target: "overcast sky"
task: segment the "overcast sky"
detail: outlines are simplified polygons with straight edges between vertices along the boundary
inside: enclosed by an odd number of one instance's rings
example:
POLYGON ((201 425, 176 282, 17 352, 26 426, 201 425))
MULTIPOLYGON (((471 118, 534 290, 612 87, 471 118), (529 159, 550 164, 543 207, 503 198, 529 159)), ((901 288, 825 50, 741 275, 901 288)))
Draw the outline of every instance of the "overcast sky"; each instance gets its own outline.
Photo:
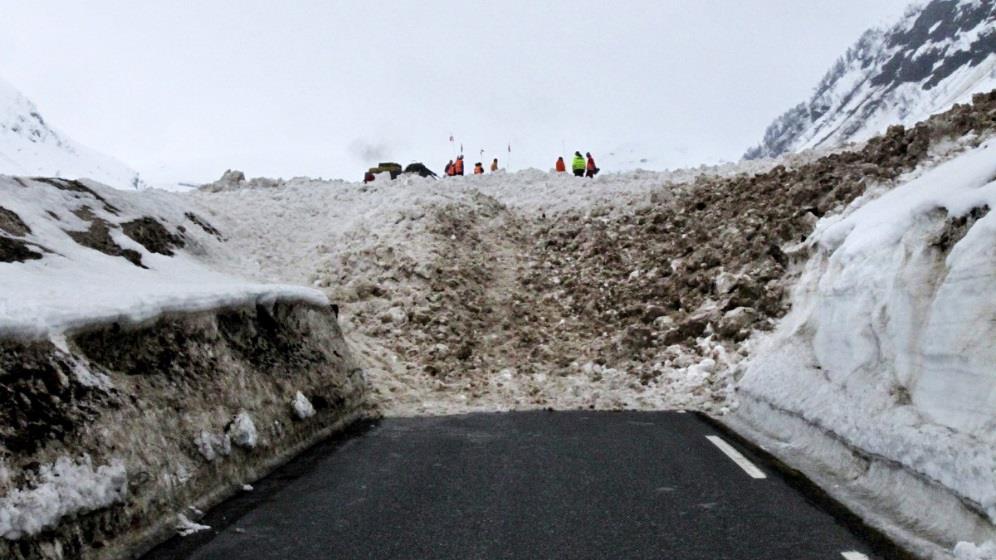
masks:
POLYGON ((153 181, 208 181, 230 167, 244 170, 249 176, 313 176, 359 178, 363 167, 378 160, 423 161, 438 171, 451 155, 451 132, 474 162, 481 148, 506 163, 508 141, 512 144, 511 167, 550 167, 561 151, 588 150, 611 166, 629 166, 629 160, 650 159, 643 167, 660 168, 737 159, 775 116, 806 97, 827 69, 866 28, 896 21, 909 0, 570 0, 427 1, 95 0, 0 0, 0 75, 32 99, 51 123, 82 143, 120 158, 153 181))

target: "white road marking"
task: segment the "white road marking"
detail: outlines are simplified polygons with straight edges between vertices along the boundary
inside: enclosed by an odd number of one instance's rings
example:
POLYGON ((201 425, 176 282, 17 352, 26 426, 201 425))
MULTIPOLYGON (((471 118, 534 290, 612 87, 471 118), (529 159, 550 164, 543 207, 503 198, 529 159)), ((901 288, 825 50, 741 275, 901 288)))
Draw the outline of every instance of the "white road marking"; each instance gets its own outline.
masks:
POLYGON ((869 560, 867 556, 859 552, 853 551, 843 552, 842 555, 846 560, 869 560))
POLYGON ((751 477, 757 479, 765 479, 767 475, 746 458, 742 454, 721 438, 717 436, 706 436, 706 438, 722 451, 726 455, 745 471, 751 477))

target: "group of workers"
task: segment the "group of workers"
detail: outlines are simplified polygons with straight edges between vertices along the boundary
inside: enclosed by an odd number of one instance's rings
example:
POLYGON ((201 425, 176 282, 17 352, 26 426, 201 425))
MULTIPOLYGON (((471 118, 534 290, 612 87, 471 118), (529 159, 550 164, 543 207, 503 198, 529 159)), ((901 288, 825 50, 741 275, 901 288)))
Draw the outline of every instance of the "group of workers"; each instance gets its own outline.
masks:
MULTIPOLYGON (((583 157, 581 153, 576 151, 572 163, 572 170, 575 176, 593 178, 600 170, 596 165, 594 160, 589 151, 583 157)), ((555 169, 557 173, 562 173, 566 172, 566 165, 563 157, 559 157, 555 165, 555 169)))
MULTIPOLYGON (((590 151, 584 156, 577 150, 572 161, 572 170, 575 176, 593 178, 600 170, 596 165, 590 151)), ((459 155, 455 160, 451 160, 446 164, 444 172, 446 176, 464 176, 464 159, 463 155, 459 155)), ((554 170, 558 173, 566 173, 566 164, 562 156, 557 159, 554 170)), ((484 174, 484 166, 480 161, 474 164, 473 174, 478 175, 484 174)), ((499 170, 498 158, 494 158, 490 165, 490 171, 493 173, 499 170)))
MULTIPOLYGON (((459 155, 455 160, 450 160, 445 167, 444 172, 446 176, 464 176, 464 160, 463 155, 459 155)), ((478 175, 484 174, 484 166, 480 161, 474 164, 473 174, 478 175)), ((499 170, 498 158, 494 158, 490 165, 490 171, 493 173, 499 170)))

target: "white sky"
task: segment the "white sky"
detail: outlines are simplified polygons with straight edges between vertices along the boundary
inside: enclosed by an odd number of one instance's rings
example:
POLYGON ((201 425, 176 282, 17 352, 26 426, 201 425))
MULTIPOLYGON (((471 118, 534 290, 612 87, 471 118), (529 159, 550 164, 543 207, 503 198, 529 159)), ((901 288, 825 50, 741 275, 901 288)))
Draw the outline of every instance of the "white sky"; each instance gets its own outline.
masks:
POLYGON ((0 75, 32 99, 46 119, 78 141, 123 160, 153 181, 204 181, 216 179, 226 168, 240 168, 251 176, 314 176, 360 178, 364 167, 381 159, 406 163, 420 159, 439 172, 451 154, 448 136, 453 132, 473 163, 480 148, 506 162, 506 143, 512 141, 511 167, 551 167, 557 155, 589 150, 607 167, 626 167, 630 159, 649 158, 648 169, 737 159, 774 117, 805 98, 832 63, 868 27, 896 21, 909 0, 505 0, 490 2, 443 0, 410 1, 228 0, 0 0, 0 75))

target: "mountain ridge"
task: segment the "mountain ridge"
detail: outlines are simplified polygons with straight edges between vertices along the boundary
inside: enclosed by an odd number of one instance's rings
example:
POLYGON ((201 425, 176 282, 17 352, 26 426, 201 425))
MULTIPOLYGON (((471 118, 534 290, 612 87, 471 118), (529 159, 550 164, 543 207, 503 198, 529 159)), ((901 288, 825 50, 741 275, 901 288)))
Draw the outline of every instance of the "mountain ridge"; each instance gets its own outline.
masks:
POLYGON ((826 148, 869 139, 894 124, 910 125, 949 108, 956 103, 967 103, 974 93, 996 89, 996 0, 932 0, 912 4, 898 23, 888 29, 874 28, 865 32, 830 69, 820 81, 809 99, 789 109, 769 125, 760 144, 747 150, 744 159, 774 157, 811 148, 826 148))
POLYGON ((142 188, 144 183, 137 172, 114 158, 80 144, 51 126, 44 118, 34 103, 9 83, 0 78, 0 173, 12 175, 27 175, 50 176, 71 179, 87 178, 119 188, 142 188))

